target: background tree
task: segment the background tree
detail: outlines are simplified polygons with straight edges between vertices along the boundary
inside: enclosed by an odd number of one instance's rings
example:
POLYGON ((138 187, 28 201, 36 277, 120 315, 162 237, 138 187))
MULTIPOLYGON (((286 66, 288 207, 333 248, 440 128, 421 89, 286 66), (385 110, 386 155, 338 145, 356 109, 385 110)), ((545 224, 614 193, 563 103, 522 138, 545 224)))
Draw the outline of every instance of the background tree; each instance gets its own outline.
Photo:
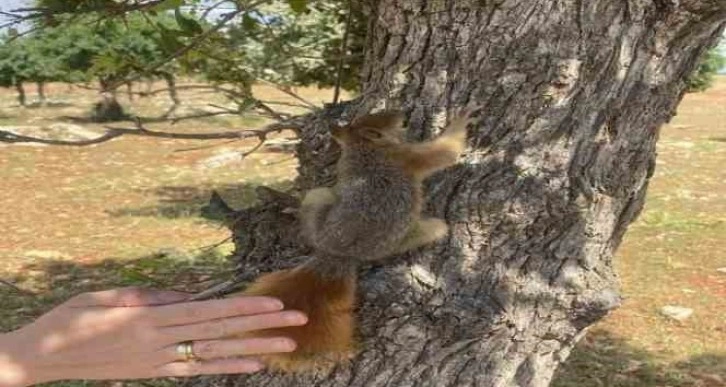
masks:
POLYGON ((26 95, 24 84, 28 82, 33 82, 37 84, 37 92, 40 105, 45 104, 46 98, 44 86, 48 82, 68 80, 63 63, 65 55, 63 47, 56 45, 55 35, 57 31, 50 31, 47 35, 37 36, 27 36, 16 39, 5 37, 0 48, 2 59, 0 59, 0 70, 3 86, 9 87, 14 86, 18 93, 18 100, 21 106, 26 106, 26 95))
POLYGON ((701 61, 695 72, 688 77, 688 92, 698 92, 703 91, 712 86, 716 74, 726 66, 726 57, 716 47, 707 52, 701 61))
MULTIPOLYGON (((427 181, 427 212, 450 222, 451 237, 435 246, 393 260, 383 267, 366 268, 360 274, 360 351, 352 362, 328 373, 296 376, 263 374, 239 378, 197 379, 198 384, 290 386, 368 386, 391 385, 444 386, 545 386, 587 328, 619 304, 617 279, 611 260, 627 228, 640 211, 655 163, 655 144, 660 126, 669 120, 688 86, 686 80, 726 28, 726 2, 711 0, 669 2, 600 0, 590 2, 393 0, 360 2, 368 27, 359 84, 360 97, 346 103, 328 106, 298 119, 298 191, 334 183, 337 151, 326 130, 330 122, 379 108, 396 108, 405 111, 411 140, 430 138, 441 129, 453 107, 479 104, 482 113, 469 134, 469 150, 460 165, 427 181)), ((175 50, 174 58, 203 66, 208 77, 217 74, 219 81, 237 79, 238 89, 226 92, 240 103, 262 109, 261 102, 248 93, 251 83, 266 76, 264 69, 254 68, 246 56, 226 49, 263 40, 259 27, 289 33, 292 41, 309 39, 280 24, 298 18, 268 16, 258 2, 237 1, 215 24, 190 33, 189 40, 175 50), (246 35, 230 41, 225 24, 243 28, 246 35)), ((309 250, 297 239, 298 224, 288 208, 296 204, 295 197, 261 188, 261 205, 229 213, 239 265, 239 281, 246 281, 266 271, 296 265, 309 250)), ((147 12, 159 5, 181 6, 182 1, 141 2, 65 2, 56 12, 94 12, 119 18, 131 11, 147 12)), ((294 83, 298 64, 273 68, 278 81, 294 83)), ((306 1, 289 1, 293 13, 316 12, 306 1)))
POLYGON ((21 71, 16 64, 17 54, 7 42, 7 37, 3 37, 3 42, 0 46, 0 86, 7 87, 14 87, 18 94, 18 102, 20 106, 26 106, 26 94, 23 84, 24 80, 21 71))
POLYGON ((108 19, 99 27, 93 27, 89 32, 95 34, 94 52, 87 72, 98 77, 104 99, 96 105, 94 115, 100 121, 121 119, 125 117, 117 99, 117 89, 123 84, 130 85, 132 81, 123 81, 133 75, 140 75, 148 79, 162 78, 167 83, 169 94, 173 104, 162 116, 169 116, 180 104, 175 85, 175 73, 178 69, 174 61, 164 63, 164 58, 183 43, 174 40, 172 45, 169 41, 169 36, 175 36, 183 31, 171 29, 175 19, 167 15, 130 15, 122 20, 108 19), (151 68, 155 63, 163 63, 163 66, 151 68))

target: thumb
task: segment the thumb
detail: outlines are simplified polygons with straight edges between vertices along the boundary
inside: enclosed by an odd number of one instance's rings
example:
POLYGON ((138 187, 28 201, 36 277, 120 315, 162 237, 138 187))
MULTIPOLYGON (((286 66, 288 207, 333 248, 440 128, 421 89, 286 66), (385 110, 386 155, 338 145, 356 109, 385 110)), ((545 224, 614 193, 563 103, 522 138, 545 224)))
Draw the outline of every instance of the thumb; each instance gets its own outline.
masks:
POLYGON ((150 289, 137 287, 126 287, 96 292, 84 293, 73 298, 70 303, 74 306, 90 306, 123 307, 147 306, 167 304, 186 301, 192 294, 182 292, 150 289))

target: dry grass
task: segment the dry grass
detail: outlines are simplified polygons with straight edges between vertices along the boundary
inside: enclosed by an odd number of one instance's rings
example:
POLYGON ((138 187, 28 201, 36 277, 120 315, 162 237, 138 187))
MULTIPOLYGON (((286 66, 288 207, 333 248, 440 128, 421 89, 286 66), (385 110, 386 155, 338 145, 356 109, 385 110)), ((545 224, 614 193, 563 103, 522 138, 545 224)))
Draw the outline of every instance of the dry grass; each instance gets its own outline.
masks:
MULTIPOLYGON (((0 198, 0 228, 6 231, 0 242, 0 277, 41 295, 36 297, 21 296, 0 284, 0 325, 5 329, 16 327, 69 295, 84 290, 129 284, 149 284, 168 287, 178 283, 203 285, 211 276, 229 267, 224 258, 230 245, 198 250, 226 238, 229 233, 212 220, 201 218, 198 211, 215 188, 236 208, 252 203, 252 188, 258 184, 287 185, 294 172, 295 162, 288 154, 258 153, 240 162, 213 169, 199 168, 199 162, 223 150, 245 150, 255 141, 229 143, 199 150, 180 152, 176 150, 211 144, 207 142, 124 137, 101 145, 83 148, 0 146, 0 177, 3 194, 0 198)), ((645 212, 629 231, 616 259, 626 299, 622 307, 592 329, 590 335, 581 343, 558 375, 555 386, 725 386, 726 372, 726 275, 715 270, 726 265, 726 169, 726 78, 721 78, 716 87, 705 93, 688 95, 680 106, 678 116, 662 131, 657 170, 650 188, 645 212), (694 316, 683 322, 675 322, 659 315, 659 308, 670 304, 694 308, 694 316)), ((11 90, 0 91, 0 125, 44 125, 65 120, 58 117, 86 115, 94 98, 92 92, 55 85, 48 92, 59 105, 45 108, 18 108, 11 90)), ((243 120, 236 118, 212 118, 178 123, 173 130, 224 130, 262 124, 263 120, 243 120)), ((167 109, 168 101, 162 96, 130 103, 132 112, 144 116, 157 116, 167 109)), ((183 101, 223 102, 214 95, 184 92, 183 101)), ((306 97, 317 102, 330 99, 329 93, 311 89, 302 91, 306 97)), ((291 100, 268 89, 260 89, 267 99, 291 100)), ((82 124, 86 128, 101 130, 97 124, 82 124)), ((168 124, 156 124, 154 129, 169 129, 168 124)))
MULTIPOLYGON (((235 208, 252 204, 254 187, 261 184, 281 188, 288 187, 297 163, 291 154, 259 151, 242 160, 211 169, 203 167, 204 160, 219 154, 247 150, 256 144, 255 139, 233 142, 221 141, 171 140, 125 136, 102 144, 85 147, 0 145, 0 179, 3 193, 0 197, 0 229, 5 230, 0 245, 0 277, 42 296, 36 298, 19 296, 9 288, 0 284, 0 325, 4 330, 16 327, 71 294, 105 287, 140 283, 167 287, 207 279, 211 272, 225 270, 227 265, 223 258, 232 248, 229 244, 208 248, 230 236, 228 230, 212 220, 201 218, 200 211, 214 188, 235 208)), ((60 123, 78 125, 93 131, 103 132, 103 125, 78 122, 77 118, 86 117, 96 97, 95 92, 63 85, 50 85, 51 107, 20 108, 11 89, 0 91, 0 126, 48 126, 60 123)), ((196 132, 251 128, 264 124, 262 119, 242 119, 234 117, 213 117, 204 119, 146 125, 151 129, 196 132)), ((154 117, 166 111, 170 103, 164 94, 159 97, 120 101, 135 115, 154 117)), ((207 103, 225 103, 218 95, 184 91, 181 100, 198 105, 183 108, 180 114, 194 113, 207 103)), ((256 90, 266 98, 293 102, 290 98, 263 86, 256 90)), ((300 94, 316 102, 332 93, 315 89, 303 89, 300 94)), ((129 121, 112 125, 134 127, 129 121)), ((291 133, 280 133, 277 137, 287 137, 291 133)))

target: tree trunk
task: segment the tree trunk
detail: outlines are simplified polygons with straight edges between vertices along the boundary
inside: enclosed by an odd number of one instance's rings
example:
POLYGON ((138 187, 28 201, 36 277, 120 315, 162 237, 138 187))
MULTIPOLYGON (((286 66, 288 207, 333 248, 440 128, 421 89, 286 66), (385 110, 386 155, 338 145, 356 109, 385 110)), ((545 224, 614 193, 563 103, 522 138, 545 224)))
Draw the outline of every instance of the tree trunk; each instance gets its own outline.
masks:
POLYGON ((18 102, 20 106, 25 107, 27 99, 26 100, 26 95, 24 87, 23 82, 19 81, 15 81, 15 86, 17 93, 18 102))
POLYGON ((38 81, 37 83, 36 81, 38 98, 39 103, 41 106, 45 106, 46 104, 45 86, 45 82, 43 81, 38 81))
MULTIPOLYGON (((328 373, 311 376, 257 375, 224 379, 231 386, 545 386, 585 330, 619 304, 617 277, 612 268, 612 256, 628 226, 642 209, 647 185, 655 164, 655 146, 659 127, 670 119, 685 90, 685 77, 694 69, 700 56, 717 40, 726 25, 726 2, 715 0, 669 2, 645 0, 555 1, 534 0, 474 1, 387 0, 372 4, 361 98, 345 106, 335 106, 312 118, 300 137, 298 189, 333 183, 336 148, 330 143, 325 124, 329 118, 382 107, 399 108, 408 114, 411 140, 429 139, 443 126, 452 107, 477 104, 483 109, 475 128, 470 129, 468 151, 460 164, 427 180, 428 214, 448 219, 451 236, 439 244, 361 271, 358 310, 359 351, 353 361, 328 373)), ((234 232, 240 271, 248 278, 299 262, 298 256, 309 253, 296 238, 297 225, 287 202, 268 197, 260 206, 238 212, 234 232)))
POLYGON ((126 84, 126 86, 127 96, 129 100, 129 102, 133 102, 134 98, 133 89, 133 82, 129 81, 124 83, 126 84))
POLYGON ((99 83, 101 90, 101 101, 95 103, 91 115, 91 119, 96 122, 109 122, 123 120, 128 118, 119 102, 118 102, 116 89, 110 89, 109 86, 113 81, 99 77, 99 83))
POLYGON ((146 78, 145 80, 146 90, 144 96, 149 96, 153 89, 153 85, 154 79, 152 78, 146 78))
POLYGON ((164 113, 163 117, 170 117, 174 113, 181 103, 181 101, 178 96, 178 92, 176 88, 176 84, 174 75, 170 73, 163 73, 162 76, 167 84, 168 92, 169 96, 173 103, 171 107, 164 113))

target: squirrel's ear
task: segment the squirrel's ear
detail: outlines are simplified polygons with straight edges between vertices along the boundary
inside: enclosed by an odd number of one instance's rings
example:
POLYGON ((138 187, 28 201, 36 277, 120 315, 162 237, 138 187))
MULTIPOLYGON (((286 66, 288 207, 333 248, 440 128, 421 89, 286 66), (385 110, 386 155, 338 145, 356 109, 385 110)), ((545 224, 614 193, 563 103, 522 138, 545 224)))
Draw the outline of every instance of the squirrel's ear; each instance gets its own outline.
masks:
POLYGON ((351 127, 364 127, 380 129, 398 128, 402 126, 405 117, 403 113, 399 111, 386 111, 378 113, 365 115, 355 120, 351 123, 351 127))

